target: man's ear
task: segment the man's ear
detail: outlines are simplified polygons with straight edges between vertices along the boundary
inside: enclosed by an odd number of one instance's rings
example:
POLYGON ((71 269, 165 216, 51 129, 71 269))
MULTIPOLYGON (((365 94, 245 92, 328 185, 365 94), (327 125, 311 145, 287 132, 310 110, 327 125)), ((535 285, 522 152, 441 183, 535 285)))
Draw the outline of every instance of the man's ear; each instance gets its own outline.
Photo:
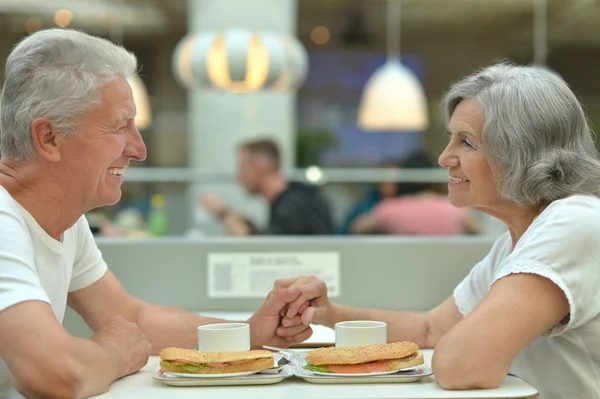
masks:
POLYGON ((60 149, 61 138, 58 132, 54 130, 50 121, 46 118, 38 118, 32 123, 31 132, 34 145, 39 155, 50 162, 59 162, 61 158, 60 149))

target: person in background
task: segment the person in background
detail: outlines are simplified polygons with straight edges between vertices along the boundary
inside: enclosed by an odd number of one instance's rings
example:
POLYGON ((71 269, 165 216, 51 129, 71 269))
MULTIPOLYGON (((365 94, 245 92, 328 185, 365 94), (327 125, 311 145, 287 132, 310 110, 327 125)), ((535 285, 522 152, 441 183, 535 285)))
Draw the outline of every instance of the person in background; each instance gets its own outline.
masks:
POLYGON ((283 235, 328 235, 334 233, 333 223, 329 205, 316 187, 296 182, 288 182, 280 170, 280 153, 277 144, 270 140, 258 140, 246 142, 242 144, 238 153, 238 180, 248 193, 262 197, 269 205, 269 220, 267 226, 262 230, 257 228, 239 212, 226 206, 220 197, 215 194, 204 195, 201 199, 201 203, 210 213, 221 221, 226 231, 231 235, 240 236, 254 234, 283 235))
MULTIPOLYGON (((142 161, 146 156, 146 148, 134 122, 136 110, 131 88, 126 79, 136 73, 137 63, 134 55, 108 41, 73 30, 52 29, 39 31, 22 40, 7 58, 2 101, 0 158, 0 398, 81 398, 105 392, 113 381, 138 370, 147 364, 149 355, 169 346, 192 348, 197 345, 197 326, 223 321, 172 308, 153 305, 129 295, 104 262, 84 214, 91 209, 116 203, 120 199, 124 173, 131 161, 142 161), (89 339, 78 338, 69 334, 61 324, 68 303, 96 333, 89 339)), ((293 328, 282 327, 280 312, 300 294, 285 289, 271 292, 262 307, 249 319, 252 348, 264 345, 285 346, 308 339, 312 331, 297 318, 293 328), (286 334, 286 338, 277 337, 276 330, 286 334)))
MULTIPOLYGON (((481 222, 466 209, 453 207, 448 201, 447 195, 439 194, 431 183, 408 182, 410 183, 399 183, 398 196, 385 198, 373 207, 372 211, 359 217, 351 226, 352 233, 361 234, 430 235, 430 236, 455 235, 463 233, 475 234, 481 232, 481 222)), ((428 155, 422 151, 417 151, 400 164, 400 168, 408 169, 413 168, 431 168, 433 163, 428 155)))
MULTIPOLYGON (((368 213, 379 203, 384 199, 395 197, 399 192, 399 185, 394 181, 383 181, 378 184, 376 188, 371 189, 365 197, 348 212, 343 221, 340 228, 339 233, 343 235, 351 234, 351 228, 355 221, 364 214, 368 213)), ((384 163, 384 168, 393 170, 398 167, 397 163, 391 162, 384 163)))
POLYGON ((583 109, 576 96, 559 76, 545 69, 500 63, 483 69, 453 85, 442 101, 448 127, 449 143, 439 158, 439 164, 449 170, 449 201, 455 206, 477 209, 503 221, 509 230, 496 241, 488 255, 478 263, 445 301, 425 314, 352 308, 329 302, 324 282, 310 277, 278 281, 275 286, 303 291, 301 297, 289 307, 287 315, 293 318, 301 309, 304 321, 331 326, 341 320, 380 320, 388 323, 388 341, 410 340, 425 348, 435 348, 432 365, 437 381, 445 389, 497 388, 509 373, 522 378, 536 388, 543 399, 600 398, 600 194, 600 164, 592 132, 583 109))

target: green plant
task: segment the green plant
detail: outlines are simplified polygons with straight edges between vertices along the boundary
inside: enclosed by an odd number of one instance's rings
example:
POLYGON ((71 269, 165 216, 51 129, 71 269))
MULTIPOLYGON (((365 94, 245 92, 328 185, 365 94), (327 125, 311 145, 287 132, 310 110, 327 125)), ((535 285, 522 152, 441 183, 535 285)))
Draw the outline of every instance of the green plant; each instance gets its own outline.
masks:
POLYGON ((296 138, 296 166, 300 168, 319 164, 321 154, 325 150, 336 147, 338 145, 338 141, 335 135, 328 128, 310 128, 306 127, 298 130, 296 138))

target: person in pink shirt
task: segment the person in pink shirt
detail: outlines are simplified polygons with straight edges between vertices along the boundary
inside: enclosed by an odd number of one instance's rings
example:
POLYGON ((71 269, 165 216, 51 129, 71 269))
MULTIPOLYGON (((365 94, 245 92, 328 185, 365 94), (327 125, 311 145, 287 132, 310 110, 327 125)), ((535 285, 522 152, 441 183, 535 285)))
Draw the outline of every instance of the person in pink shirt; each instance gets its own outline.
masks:
MULTIPOLYGON (((465 233, 479 233, 481 229, 479 220, 472 216, 467 209, 454 207, 448 202, 447 195, 439 194, 429 183, 409 183, 413 189, 411 194, 403 195, 382 200, 373 210, 357 219, 350 230, 355 234, 374 234, 372 233, 403 235, 428 235, 432 236, 449 235, 455 235, 465 233)), ((418 151, 401 164, 403 168, 428 168, 432 166, 432 162, 427 154, 418 151)))

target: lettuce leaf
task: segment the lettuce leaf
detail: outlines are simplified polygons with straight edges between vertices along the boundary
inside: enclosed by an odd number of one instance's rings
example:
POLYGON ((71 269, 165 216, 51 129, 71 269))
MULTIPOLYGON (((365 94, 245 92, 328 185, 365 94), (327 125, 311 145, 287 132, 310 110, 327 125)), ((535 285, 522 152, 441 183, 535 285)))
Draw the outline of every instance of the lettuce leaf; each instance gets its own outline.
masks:
POLYGON ((330 371, 327 367, 320 365, 313 365, 307 364, 303 366, 304 369, 310 371, 326 373, 330 373, 330 371))
POLYGON ((185 364, 172 363, 168 361, 164 360, 162 362, 161 360, 161 365, 168 367, 174 366, 177 367, 181 368, 189 372, 194 372, 200 370, 204 365, 197 366, 193 365, 185 364))
POLYGON ((181 365, 179 366, 187 371, 192 372, 200 370, 202 366, 186 365, 181 365))

